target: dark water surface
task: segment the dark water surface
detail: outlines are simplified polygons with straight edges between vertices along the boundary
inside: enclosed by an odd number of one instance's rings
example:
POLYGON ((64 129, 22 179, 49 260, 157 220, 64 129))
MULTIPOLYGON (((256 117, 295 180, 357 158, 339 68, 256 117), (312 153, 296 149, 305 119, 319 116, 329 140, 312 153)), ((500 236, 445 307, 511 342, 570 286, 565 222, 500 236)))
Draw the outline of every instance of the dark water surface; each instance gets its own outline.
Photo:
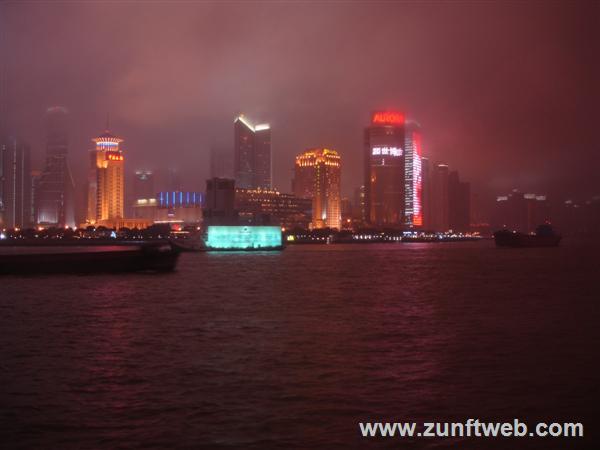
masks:
POLYGON ((2 447, 72 448, 152 447, 161 448, 354 448, 359 447, 422 448, 573 448, 588 448, 597 433, 599 346, 600 246, 567 241, 557 249, 495 249, 490 241, 476 243, 296 246, 277 253, 240 253, 184 254, 175 273, 163 275, 136 274, 128 275, 0 277, 0 434, 2 447), (360 437, 358 421, 465 420, 472 417, 490 421, 583 421, 587 439, 407 440, 360 437))

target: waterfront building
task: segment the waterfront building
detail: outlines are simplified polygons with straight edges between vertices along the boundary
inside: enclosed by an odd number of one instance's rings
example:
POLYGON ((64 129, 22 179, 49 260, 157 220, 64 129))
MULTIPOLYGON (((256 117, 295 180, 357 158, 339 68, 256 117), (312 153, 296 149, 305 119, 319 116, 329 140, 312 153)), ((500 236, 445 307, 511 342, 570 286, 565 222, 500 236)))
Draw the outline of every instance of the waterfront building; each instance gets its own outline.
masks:
POLYGON ((460 232, 466 232, 470 231, 471 215, 471 192, 469 183, 461 181, 457 171, 450 171, 448 178, 448 215, 449 229, 460 232))
POLYGON ((235 208, 235 180, 223 178, 211 178, 206 181, 206 190, 203 215, 205 222, 216 225, 233 225, 237 224, 238 218, 235 208))
POLYGON ((231 151, 230 149, 223 148, 219 146, 212 146, 210 149, 210 159, 209 163, 210 167, 210 178, 233 178, 233 161, 231 151))
POLYGON ((10 137, 0 141, 0 228, 23 228, 31 226, 33 221, 32 212, 32 178, 30 168, 30 147, 20 139, 10 137))
POLYGON ((149 198, 153 197, 156 192, 154 182, 154 175, 151 170, 143 169, 139 169, 135 171, 133 188, 134 200, 140 199, 149 198))
POLYGON ((421 228, 423 225, 423 204, 422 199, 423 191, 422 168, 422 146, 420 126, 415 122, 411 121, 406 123, 405 132, 405 182, 404 187, 405 195, 404 222, 407 227, 412 228, 421 228))
POLYGON ((497 197, 493 220, 493 224, 494 228, 506 228, 527 233, 534 232, 537 226, 551 220, 550 209, 546 195, 541 195, 533 193, 522 193, 515 189, 511 193, 497 197))
POLYGON ((295 197, 312 199, 312 219, 311 224, 312 228, 330 228, 341 229, 341 159, 337 151, 325 148, 313 148, 305 151, 296 157, 293 187, 295 197))
POLYGON ((448 182, 449 170, 448 165, 441 163, 433 165, 431 172, 431 228, 433 231, 444 232, 449 230, 449 213, 448 190, 448 182))
POLYGON ((107 131, 92 140, 95 144, 95 148, 90 151, 90 166, 88 178, 88 198, 86 224, 108 224, 124 217, 124 155, 120 146, 123 140, 107 131))
POLYGON ((312 199, 299 197, 295 195, 282 193, 276 190, 256 189, 247 189, 237 188, 235 196, 235 209, 238 213, 241 220, 245 219, 251 223, 255 223, 279 225, 287 229, 291 229, 297 227, 307 229, 311 220, 312 199))
POLYGON ((429 230, 433 230, 432 215, 432 165, 429 159, 423 156, 421 159, 422 187, 422 212, 423 222, 422 229, 429 230))
POLYGON ((368 224, 387 227, 402 226, 404 222, 405 195, 404 191, 405 183, 405 122, 403 113, 388 111, 379 111, 372 114, 371 125, 365 129, 364 138, 364 175, 365 197, 365 220, 368 224))
POLYGON ((39 179, 37 198, 37 222, 42 225, 62 227, 66 226, 75 227, 74 202, 74 184, 68 161, 68 146, 69 142, 67 121, 68 117, 68 112, 66 108, 59 106, 48 108, 46 115, 47 128, 46 145, 46 158, 45 167, 39 179))
POLYGON ((272 180, 271 167, 271 130, 269 124, 261 124, 254 126, 245 116, 241 115, 234 120, 234 166, 236 185, 241 188, 252 189, 261 188, 270 189, 272 180))

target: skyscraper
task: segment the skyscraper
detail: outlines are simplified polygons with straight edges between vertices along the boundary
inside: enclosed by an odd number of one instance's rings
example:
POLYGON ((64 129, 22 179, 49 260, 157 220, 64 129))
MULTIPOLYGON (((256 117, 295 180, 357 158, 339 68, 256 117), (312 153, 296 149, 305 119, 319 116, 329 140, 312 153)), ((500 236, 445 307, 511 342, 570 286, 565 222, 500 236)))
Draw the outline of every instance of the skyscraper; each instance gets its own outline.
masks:
POLYGON ((271 132, 269 124, 261 124, 253 126, 242 114, 234 120, 234 168, 236 183, 237 187, 251 189, 260 188, 271 189, 271 132))
POLYGON ((43 225, 56 226, 75 226, 74 205, 74 184, 68 162, 68 135, 67 118, 68 112, 66 108, 59 106, 48 108, 46 115, 47 123, 46 156, 46 164, 39 181, 39 186, 37 210, 37 222, 43 225))
POLYGON ((32 180, 30 169, 30 147, 19 139, 12 137, 0 142, 0 227, 15 228, 21 228, 31 226, 32 222, 31 184, 32 180))
POLYGON ((313 228, 341 228, 341 159, 337 151, 324 148, 317 148, 307 150, 296 157, 294 181, 294 193, 297 197, 306 198, 312 198, 313 203, 312 210, 312 220, 311 224, 313 228))
POLYGON ((442 163, 433 165, 431 172, 432 176, 431 185, 431 217, 432 221, 431 228, 435 231, 447 231, 449 228, 449 213, 448 190, 448 182, 449 170, 447 165, 442 163))
POLYGON ((156 193, 154 183, 154 175, 152 171, 143 169, 139 169, 135 171, 133 188, 134 200, 141 199, 145 199, 154 198, 156 193))
POLYGON ((217 146, 212 146, 210 149, 210 178, 233 178, 233 160, 231 150, 217 146))
POLYGON ((371 123, 365 130, 364 150, 365 204, 365 221, 375 226, 401 226, 403 222, 405 201, 404 191, 405 177, 404 149, 405 145, 405 127, 404 114, 397 112, 382 111, 373 113, 371 123))
POLYGON ((423 209, 422 196, 423 192, 422 173, 422 149, 420 128, 417 122, 406 122, 405 137, 405 212, 404 210, 405 224, 409 227, 423 227, 423 209))
POLYGON ((111 134, 106 130, 103 134, 91 140, 95 143, 95 148, 90 151, 90 166, 88 182, 88 193, 87 224, 108 224, 124 217, 124 157, 120 145, 124 140, 111 134))
POLYGON ((451 171, 448 177, 448 218, 449 228, 455 231, 462 232, 466 232, 470 230, 471 202, 470 196, 471 196, 470 184, 460 180, 459 175, 457 171, 451 171))

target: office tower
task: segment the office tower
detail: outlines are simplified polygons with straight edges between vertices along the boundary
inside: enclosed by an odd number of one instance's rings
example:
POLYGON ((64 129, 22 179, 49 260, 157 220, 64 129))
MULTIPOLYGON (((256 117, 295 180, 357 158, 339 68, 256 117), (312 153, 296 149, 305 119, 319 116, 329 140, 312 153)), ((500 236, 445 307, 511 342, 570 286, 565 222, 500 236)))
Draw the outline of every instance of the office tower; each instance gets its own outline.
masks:
POLYGON ((279 225, 287 229, 292 229, 297 227, 307 229, 311 220, 312 198, 303 198, 290 194, 285 194, 275 190, 257 189, 245 189, 237 188, 235 196, 235 208, 239 215, 240 219, 256 225, 260 224, 265 225, 279 225))
POLYGON ((210 178, 233 178, 233 162, 231 150, 216 146, 210 148, 210 178))
POLYGON ((134 200, 141 199, 147 199, 155 197, 154 175, 152 171, 143 169, 139 169, 135 171, 133 188, 134 200))
POLYGON ((459 175, 457 171, 451 171, 448 177, 448 216, 449 228, 455 231, 462 232, 466 232, 470 230, 471 214, 470 183, 460 181, 459 175))
POLYGON ((237 224, 237 214, 235 210, 235 180, 231 179, 217 178, 213 178, 206 181, 206 190, 203 215, 206 223, 213 225, 233 225, 237 224))
POLYGON ((365 191, 364 186, 365 185, 355 188, 354 193, 354 197, 353 218, 364 223, 365 221, 365 191))
POLYGON ((409 228, 420 228, 423 226, 422 181, 422 147, 420 126, 415 122, 406 122, 405 133, 405 223, 409 228))
POLYGON ((58 106, 49 108, 46 113, 47 125, 46 154, 46 164, 39 181, 39 187, 37 205, 37 222, 42 225, 53 226, 75 226, 74 203, 74 184, 68 162, 68 129, 67 125, 68 113, 66 108, 58 106))
POLYGON ((260 188, 271 189, 271 132, 269 124, 261 124, 253 126, 242 114, 234 120, 234 167, 236 183, 238 187, 251 189, 260 188))
POLYGON ((91 141, 95 143, 95 148, 90 151, 90 165, 88 183, 88 205, 86 222, 90 224, 105 224, 110 226, 115 221, 124 217, 124 157, 120 145, 124 140, 113 135, 107 131, 91 141))
POLYGON ((432 180, 431 184, 432 188, 431 193, 431 210, 432 224, 431 229, 434 231, 446 232, 449 228, 448 180, 449 172, 447 164, 435 164, 432 169, 432 180))
POLYGON ((294 193, 297 197, 306 198, 312 198, 312 220, 311 224, 313 228, 341 228, 341 159, 337 151, 324 148, 317 148, 307 150, 296 157, 294 181, 294 193))
POLYGON ((183 190, 182 182, 181 179, 181 175, 179 169, 173 167, 169 167, 167 171, 167 175, 166 190, 169 191, 179 191, 183 190))
POLYGON ((404 114, 396 112, 380 112, 373 113, 371 123, 365 130, 364 143, 365 218, 367 223, 376 226, 394 227, 403 225, 404 207, 404 193, 405 165, 404 161, 405 129, 404 114))
POLYGON ((423 223, 422 228, 428 230, 433 230, 432 217, 432 169, 430 160, 426 157, 422 157, 421 160, 422 186, 422 209, 423 223))
POLYGON ((493 224, 495 228, 500 228, 505 227, 509 229, 527 233, 534 232, 538 225, 542 224, 550 220, 550 209, 546 195, 540 195, 532 193, 522 193, 515 189, 510 194, 497 197, 493 220, 493 224))
POLYGON ((32 211, 30 159, 30 147, 19 139, 11 137, 0 142, 0 227, 11 228, 24 228, 32 225, 32 211))

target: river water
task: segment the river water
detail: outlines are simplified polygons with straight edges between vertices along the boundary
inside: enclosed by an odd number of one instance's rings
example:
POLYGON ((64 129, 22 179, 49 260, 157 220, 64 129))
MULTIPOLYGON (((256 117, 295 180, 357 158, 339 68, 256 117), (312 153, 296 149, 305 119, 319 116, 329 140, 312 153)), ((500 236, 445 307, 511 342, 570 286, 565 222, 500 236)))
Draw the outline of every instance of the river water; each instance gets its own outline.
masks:
POLYGON ((290 247, 282 252, 183 254, 176 273, 80 276, 0 277, 0 436, 5 448, 375 448, 588 448, 599 429, 593 419, 598 403, 600 265, 599 244, 566 240, 561 247, 550 249, 496 249, 491 241, 435 244, 307 245, 290 247), (467 438, 437 439, 363 438, 358 422, 464 421, 470 417, 484 421, 583 422, 585 439, 547 438, 467 438))

